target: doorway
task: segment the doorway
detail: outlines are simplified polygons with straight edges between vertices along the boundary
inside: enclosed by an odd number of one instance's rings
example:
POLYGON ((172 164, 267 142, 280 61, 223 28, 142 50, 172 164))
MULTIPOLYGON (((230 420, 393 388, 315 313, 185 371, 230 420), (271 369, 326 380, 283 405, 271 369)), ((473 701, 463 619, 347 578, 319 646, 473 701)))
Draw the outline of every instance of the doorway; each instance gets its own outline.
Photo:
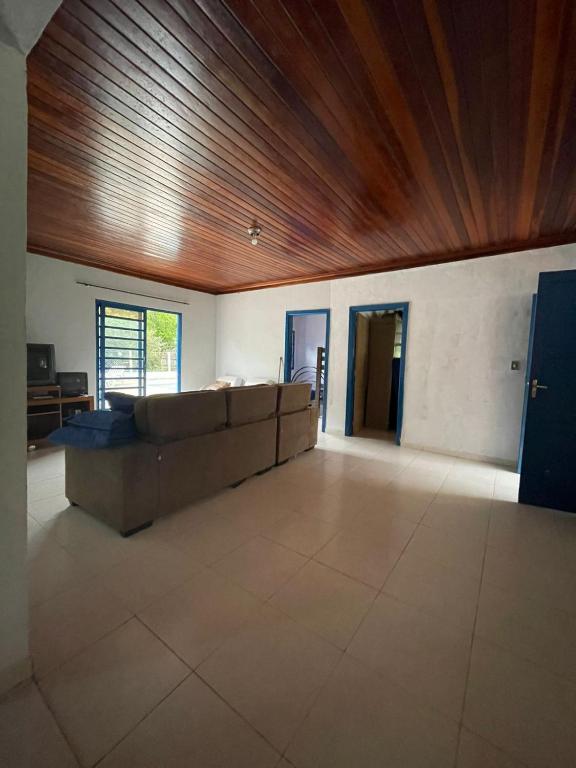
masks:
POLYGON ((400 446, 403 415, 403 399, 408 319, 408 302, 393 304, 368 305, 349 307, 349 321, 348 365, 345 434, 349 436, 362 434, 392 440, 400 446))
POLYGON ((310 383, 312 387, 312 397, 318 404, 322 428, 322 432, 326 430, 327 397, 328 389, 328 367, 330 324, 330 309, 325 309, 289 311, 286 314, 285 335, 284 382, 310 383))

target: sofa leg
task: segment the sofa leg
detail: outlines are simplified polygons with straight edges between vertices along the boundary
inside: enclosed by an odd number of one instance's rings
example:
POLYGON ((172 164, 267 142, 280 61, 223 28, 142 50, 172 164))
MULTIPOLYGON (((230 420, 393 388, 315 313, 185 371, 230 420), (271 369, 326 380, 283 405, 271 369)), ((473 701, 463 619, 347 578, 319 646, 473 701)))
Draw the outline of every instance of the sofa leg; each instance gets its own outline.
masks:
POLYGON ((228 487, 234 489, 238 487, 245 482, 245 478, 233 483, 228 487))
POLYGON ((129 530, 121 533, 122 537, 127 538, 139 532, 152 526, 153 521, 148 521, 139 526, 129 530))
POLYGON ((69 499, 68 500, 69 506, 74 507, 75 507, 79 505, 75 502, 69 499))

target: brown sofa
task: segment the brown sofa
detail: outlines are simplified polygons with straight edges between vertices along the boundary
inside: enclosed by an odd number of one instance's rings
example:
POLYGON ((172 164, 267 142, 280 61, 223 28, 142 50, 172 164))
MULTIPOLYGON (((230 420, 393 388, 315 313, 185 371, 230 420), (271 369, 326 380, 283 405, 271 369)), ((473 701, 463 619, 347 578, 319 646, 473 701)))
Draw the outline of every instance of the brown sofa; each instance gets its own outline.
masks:
POLYGON ((286 384, 277 386, 260 386, 144 397, 137 401, 134 412, 139 439, 129 445, 97 450, 66 447, 66 496, 70 501, 127 535, 148 526, 156 518, 182 508, 195 501, 264 471, 314 446, 317 442, 318 412, 310 403, 310 384, 286 384))

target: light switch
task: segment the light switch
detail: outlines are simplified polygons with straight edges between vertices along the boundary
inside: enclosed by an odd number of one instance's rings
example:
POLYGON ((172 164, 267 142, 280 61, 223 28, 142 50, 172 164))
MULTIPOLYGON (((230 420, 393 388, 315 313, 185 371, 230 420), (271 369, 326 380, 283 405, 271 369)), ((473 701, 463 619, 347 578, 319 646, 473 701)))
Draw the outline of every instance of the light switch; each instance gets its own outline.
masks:
POLYGON ((516 360, 512 360, 514 361, 511 361, 511 370, 514 371, 519 371, 520 369, 520 361, 516 360))

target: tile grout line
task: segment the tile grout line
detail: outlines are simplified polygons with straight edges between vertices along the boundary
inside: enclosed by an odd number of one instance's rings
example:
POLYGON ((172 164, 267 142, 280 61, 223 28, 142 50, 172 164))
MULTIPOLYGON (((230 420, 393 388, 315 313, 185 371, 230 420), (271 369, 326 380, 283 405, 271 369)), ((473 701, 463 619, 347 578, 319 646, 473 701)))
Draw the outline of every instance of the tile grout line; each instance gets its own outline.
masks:
POLYGON ((464 715, 472 666, 472 658, 473 650, 480 605, 480 600, 482 589, 488 545, 488 540, 490 528, 496 483, 496 474, 492 484, 492 491, 490 501, 490 507, 489 520, 484 547, 481 570, 478 588, 475 614, 470 636, 468 663, 467 667, 458 727, 454 764, 454 768, 457 768, 463 727, 464 727, 464 715))

